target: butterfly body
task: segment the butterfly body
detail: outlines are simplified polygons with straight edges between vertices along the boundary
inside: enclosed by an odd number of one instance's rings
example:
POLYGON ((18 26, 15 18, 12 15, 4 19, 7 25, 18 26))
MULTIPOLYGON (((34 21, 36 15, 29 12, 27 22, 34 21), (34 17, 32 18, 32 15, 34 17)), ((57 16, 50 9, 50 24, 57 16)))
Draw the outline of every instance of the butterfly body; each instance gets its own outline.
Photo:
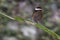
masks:
POLYGON ((36 9, 35 7, 33 14, 32 15, 32 19, 35 20, 33 21, 37 23, 40 22, 43 16, 41 15, 43 15, 42 12, 42 8, 38 7, 36 9))

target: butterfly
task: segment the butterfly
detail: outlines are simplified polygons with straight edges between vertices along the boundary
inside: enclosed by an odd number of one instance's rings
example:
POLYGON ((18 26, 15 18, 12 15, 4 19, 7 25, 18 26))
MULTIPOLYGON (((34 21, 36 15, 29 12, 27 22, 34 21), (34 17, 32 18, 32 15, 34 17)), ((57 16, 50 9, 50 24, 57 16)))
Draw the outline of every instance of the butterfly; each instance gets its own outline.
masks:
POLYGON ((43 16, 42 9, 41 7, 36 7, 33 11, 32 17, 33 21, 37 23, 41 21, 43 16))

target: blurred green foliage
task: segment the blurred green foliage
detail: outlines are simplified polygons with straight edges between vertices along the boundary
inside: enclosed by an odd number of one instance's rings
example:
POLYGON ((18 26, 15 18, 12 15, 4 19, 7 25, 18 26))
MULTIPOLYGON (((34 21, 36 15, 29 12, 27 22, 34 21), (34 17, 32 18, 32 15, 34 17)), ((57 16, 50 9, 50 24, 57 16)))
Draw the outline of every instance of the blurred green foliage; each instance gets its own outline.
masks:
MULTIPOLYGON (((57 23, 53 23, 48 21, 47 19, 53 14, 50 12, 49 5, 51 1, 53 1, 53 0, 46 0, 45 2, 44 0, 41 0, 41 3, 43 8, 43 19, 42 22, 44 26, 46 26, 48 28, 54 31, 55 29, 57 30, 55 32, 60 35, 60 23, 57 22, 57 23), (57 28, 57 29, 56 28, 57 28)), ((15 0, 0 0, 0 11, 4 12, 6 14, 10 16, 12 16, 12 11, 16 4, 18 3, 15 0)), ((6 29, 4 29, 6 25, 7 22, 10 21, 10 19, 2 15, 0 15, 0 27, 1 27, 1 32, 0 32, 0 35, 3 35, 4 36, 4 35, 16 36, 17 34, 16 32, 13 32, 13 31, 8 30, 8 31, 6 29), (1 26, 2 26, 2 27, 1 26)), ((60 4, 60 0, 56 0, 57 6, 58 6, 58 8, 60 8, 60 5, 59 4, 60 4)), ((22 18, 16 17, 17 20, 21 20, 21 21, 25 19, 22 19, 22 18)), ((36 1, 37 1, 37 0, 36 1)), ((47 40, 48 40, 48 39, 47 40)))

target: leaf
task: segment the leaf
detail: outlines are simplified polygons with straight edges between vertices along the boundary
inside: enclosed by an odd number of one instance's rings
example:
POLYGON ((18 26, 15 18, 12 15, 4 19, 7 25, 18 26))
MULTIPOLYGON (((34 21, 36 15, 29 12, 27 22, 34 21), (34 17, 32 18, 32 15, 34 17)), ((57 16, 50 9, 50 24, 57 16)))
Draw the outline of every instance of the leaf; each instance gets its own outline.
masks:
MULTIPOLYGON (((36 24, 34 23, 36 27, 37 27, 49 33, 54 36, 57 40, 60 40, 60 36, 54 32, 42 25, 37 23, 36 24)), ((26 20, 19 16, 17 16, 14 18, 11 17, 5 14, 0 12, 0 14, 13 20, 20 21, 26 21, 26 20)), ((29 22, 31 22, 30 20, 29 22)))
POLYGON ((44 26, 40 24, 35 23, 37 24, 34 25, 41 29, 45 31, 46 32, 50 33, 52 35, 57 39, 60 40, 60 36, 54 32, 44 26))
POLYGON ((15 16, 14 19, 18 21, 24 21, 24 19, 23 18, 19 16, 15 16))

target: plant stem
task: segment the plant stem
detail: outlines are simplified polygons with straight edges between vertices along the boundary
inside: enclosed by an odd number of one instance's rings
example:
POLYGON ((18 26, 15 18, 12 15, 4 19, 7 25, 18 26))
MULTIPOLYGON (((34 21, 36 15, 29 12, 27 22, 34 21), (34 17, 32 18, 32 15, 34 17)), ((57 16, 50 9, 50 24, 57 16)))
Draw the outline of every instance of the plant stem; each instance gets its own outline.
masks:
MULTIPOLYGON (((28 20, 28 21, 24 19, 23 21, 25 21, 25 22, 33 25, 45 31, 46 32, 50 33, 52 35, 58 40, 60 40, 60 36, 54 32, 50 30, 44 26, 40 24, 38 24, 28 20)), ((15 20, 16 20, 16 19, 9 16, 5 14, 0 12, 0 14, 10 19, 15 20)), ((20 19, 16 21, 22 20, 20 19)), ((20 18, 21 18, 21 17, 20 16, 20 18)), ((23 18, 22 17, 22 19, 23 19, 23 18)))

